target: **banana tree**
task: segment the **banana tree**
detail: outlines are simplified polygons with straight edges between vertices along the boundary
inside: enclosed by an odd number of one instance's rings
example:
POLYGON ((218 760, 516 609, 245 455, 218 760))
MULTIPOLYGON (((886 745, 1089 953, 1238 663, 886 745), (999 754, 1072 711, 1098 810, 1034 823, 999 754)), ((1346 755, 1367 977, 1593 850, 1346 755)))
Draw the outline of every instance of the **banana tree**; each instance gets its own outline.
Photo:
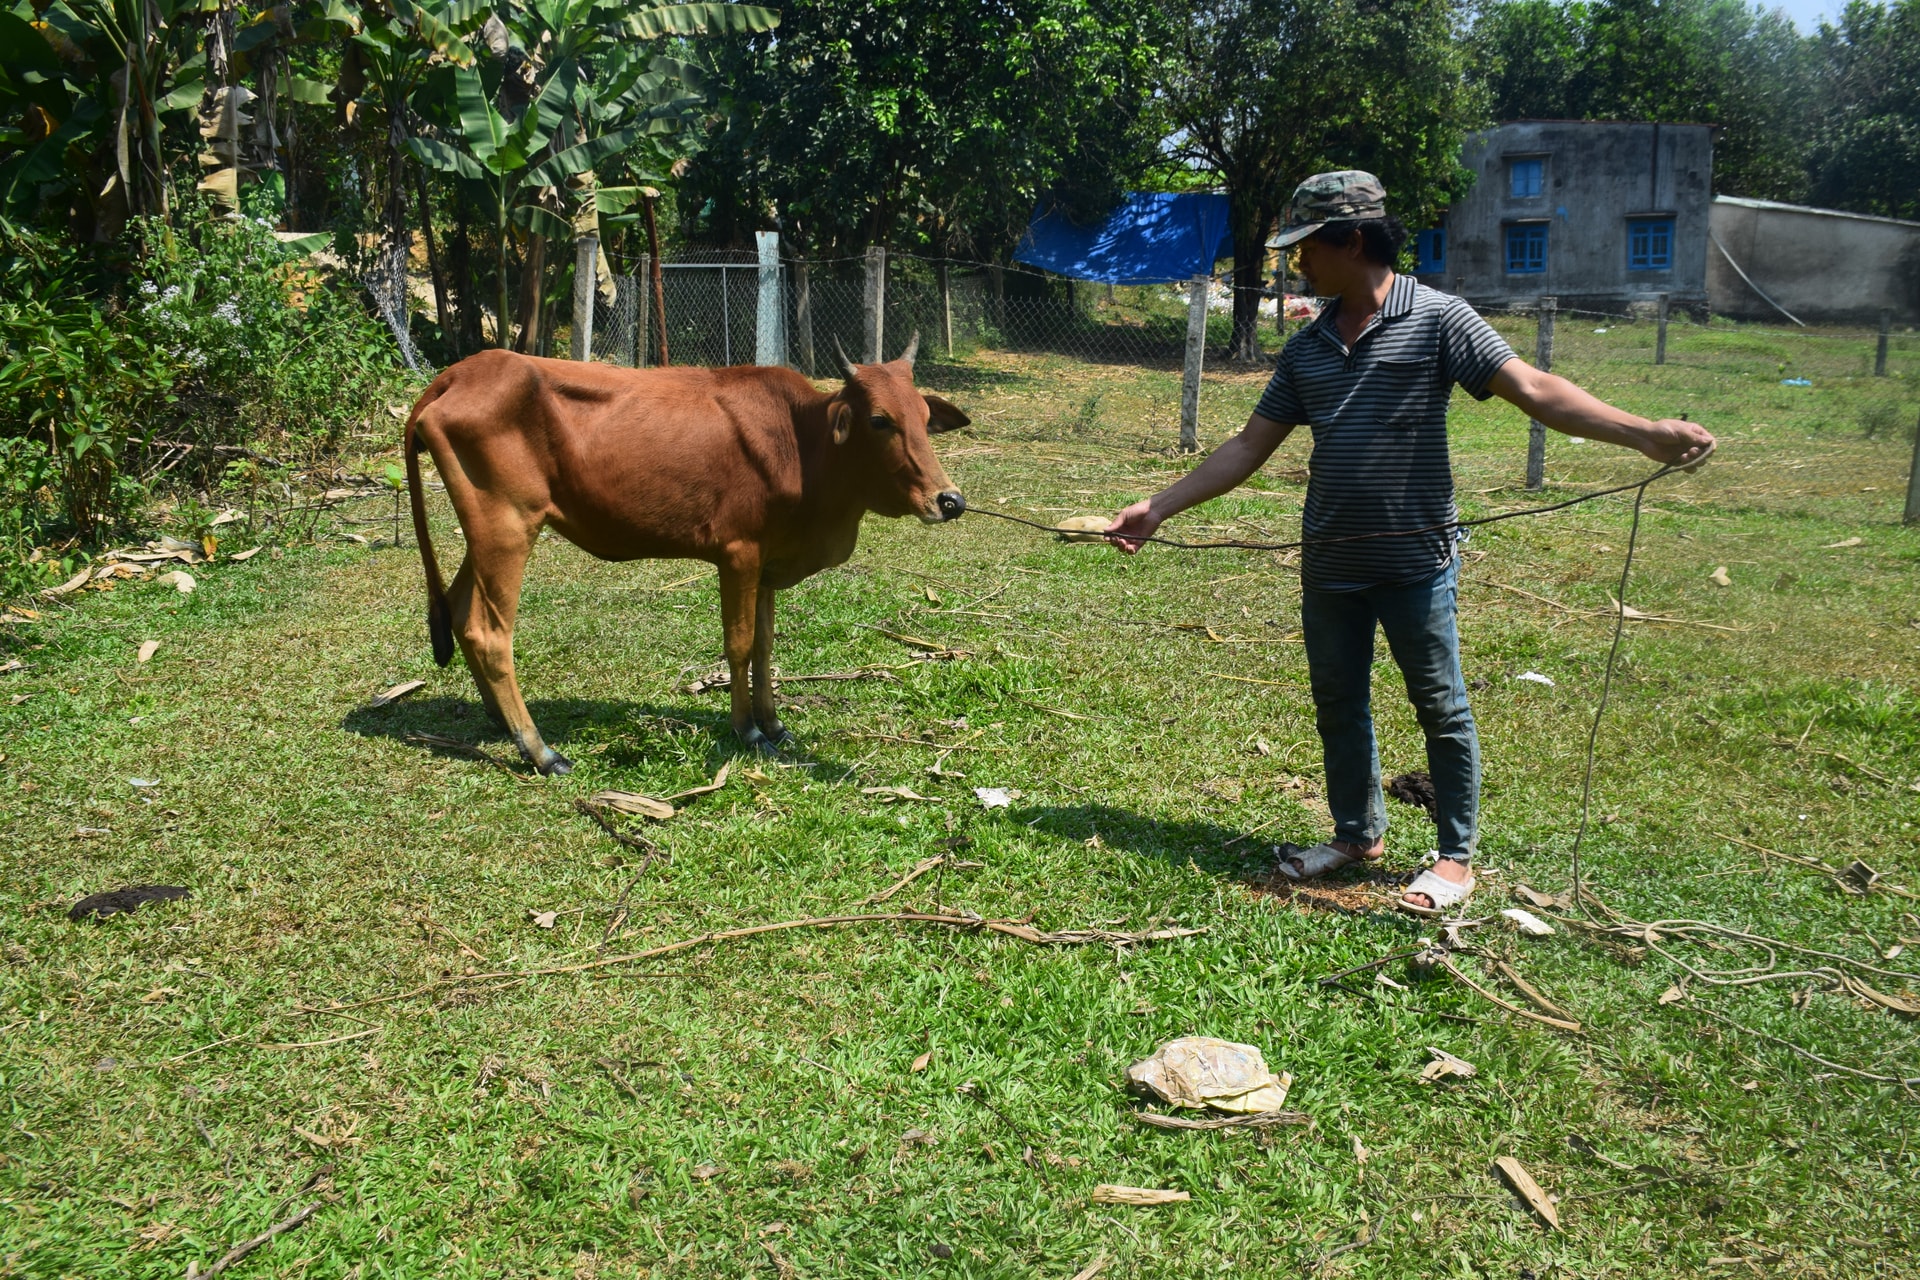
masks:
POLYGON ((603 187, 594 170, 633 151, 642 141, 673 133, 704 103, 705 82, 698 65, 636 45, 669 37, 771 31, 779 14, 761 6, 715 2, 660 6, 638 10, 607 0, 534 0, 503 4, 484 25, 484 47, 502 67, 497 98, 486 95, 481 77, 458 72, 444 139, 422 138, 410 149, 427 165, 485 188, 501 237, 498 342, 511 343, 505 272, 509 227, 528 232, 521 340, 530 342, 538 321, 545 240, 597 232, 600 212, 615 213, 638 199, 639 186, 603 187), (532 151, 500 141, 516 129, 522 139, 540 138, 532 151))
POLYGON ((291 204, 290 170, 283 168, 279 157, 292 121, 284 103, 327 106, 333 85, 296 74, 291 67, 294 50, 356 36, 362 28, 362 19, 340 0, 330 0, 297 13, 290 2, 269 0, 257 9, 248 9, 231 0, 219 0, 219 12, 210 23, 206 62, 211 88, 202 111, 201 133, 209 145, 201 160, 213 169, 199 185, 232 213, 238 214, 240 190, 261 181, 278 181, 276 203, 291 204))
POLYGON ((205 66, 197 15, 203 0, 55 0, 29 19, 16 12, 0 12, 0 105, 23 124, 3 137, 12 152, 0 166, 0 208, 26 213, 47 198, 79 189, 92 216, 94 239, 110 238, 128 215, 165 215, 169 209, 168 164, 161 136, 170 122, 184 123, 201 101, 205 66))
POLYGON ((502 348, 511 345, 508 252, 515 223, 538 230, 549 217, 564 229, 565 223, 528 197, 538 195, 539 187, 530 182, 535 173, 534 158, 545 150, 562 120, 565 86, 552 81, 516 120, 510 122, 494 105, 478 70, 466 65, 455 70, 453 76, 462 146, 434 137, 413 136, 406 139, 406 149, 422 163, 435 170, 453 175, 483 190, 496 235, 496 340, 502 348))

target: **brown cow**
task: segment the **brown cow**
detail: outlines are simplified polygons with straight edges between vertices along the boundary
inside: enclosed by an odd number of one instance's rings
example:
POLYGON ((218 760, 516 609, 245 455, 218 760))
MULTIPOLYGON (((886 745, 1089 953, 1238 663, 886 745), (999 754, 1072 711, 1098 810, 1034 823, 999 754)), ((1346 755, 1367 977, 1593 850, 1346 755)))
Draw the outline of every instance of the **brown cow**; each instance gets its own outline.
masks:
POLYGON ((434 659, 448 666, 457 637, 488 713, 510 731, 524 757, 543 773, 568 773, 572 763, 542 742, 513 674, 512 633, 525 567, 540 530, 547 525, 600 559, 684 558, 711 561, 719 570, 725 653, 731 675, 731 725, 745 743, 768 752, 789 738, 775 713, 770 668, 775 592, 849 558, 866 512, 938 523, 958 518, 966 508, 930 446, 929 434, 964 427, 970 419, 948 401, 918 392, 911 381, 917 334, 900 357, 885 364, 855 366, 842 355, 846 384, 827 396, 794 371, 768 367, 625 369, 488 350, 446 369, 419 398, 407 424, 405 446, 413 519, 426 573, 434 659), (418 455, 430 451, 464 531, 467 554, 450 587, 444 586, 428 533, 418 455))

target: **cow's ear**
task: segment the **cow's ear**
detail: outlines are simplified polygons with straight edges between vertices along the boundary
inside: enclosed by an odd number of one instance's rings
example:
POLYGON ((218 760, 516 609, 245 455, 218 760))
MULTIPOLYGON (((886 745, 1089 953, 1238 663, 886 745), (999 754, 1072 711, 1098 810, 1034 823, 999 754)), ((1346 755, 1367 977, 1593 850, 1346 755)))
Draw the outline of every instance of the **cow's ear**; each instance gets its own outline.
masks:
POLYGON ((931 435, 962 428, 970 424, 970 418, 956 406, 936 395, 923 396, 929 408, 930 417, 928 429, 931 435))
POLYGON ((828 419, 835 445, 844 445, 849 438, 852 422, 852 412, 850 406, 843 401, 835 400, 829 406, 828 419))

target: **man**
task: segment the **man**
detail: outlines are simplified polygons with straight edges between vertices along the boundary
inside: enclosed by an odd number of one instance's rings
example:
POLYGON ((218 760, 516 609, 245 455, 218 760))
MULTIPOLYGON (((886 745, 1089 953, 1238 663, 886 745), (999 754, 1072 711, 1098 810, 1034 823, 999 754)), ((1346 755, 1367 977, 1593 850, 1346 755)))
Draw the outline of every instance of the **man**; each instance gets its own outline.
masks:
POLYGON ((1527 366, 1466 302, 1419 284, 1394 270, 1407 233, 1385 210, 1385 190, 1373 175, 1349 170, 1312 176, 1293 193, 1278 246, 1295 246, 1295 271, 1326 304, 1319 317, 1285 344, 1269 386, 1243 429, 1179 482, 1120 512, 1106 530, 1114 544, 1131 554, 1170 516, 1238 487, 1303 422, 1313 430, 1310 477, 1303 516, 1302 623, 1334 834, 1311 849, 1286 846, 1279 870, 1296 881, 1383 856, 1386 819, 1369 705, 1375 628, 1383 629, 1423 731, 1437 801, 1438 861, 1413 881, 1397 905, 1417 915, 1439 916, 1464 901, 1475 885, 1470 866, 1477 838, 1480 752, 1461 668, 1456 624, 1458 531, 1446 436, 1446 411, 1454 384, 1481 400, 1496 394, 1561 433, 1634 448, 1661 463, 1684 465, 1703 458, 1715 441, 1700 425, 1678 420, 1649 421, 1610 406, 1564 379, 1527 366))

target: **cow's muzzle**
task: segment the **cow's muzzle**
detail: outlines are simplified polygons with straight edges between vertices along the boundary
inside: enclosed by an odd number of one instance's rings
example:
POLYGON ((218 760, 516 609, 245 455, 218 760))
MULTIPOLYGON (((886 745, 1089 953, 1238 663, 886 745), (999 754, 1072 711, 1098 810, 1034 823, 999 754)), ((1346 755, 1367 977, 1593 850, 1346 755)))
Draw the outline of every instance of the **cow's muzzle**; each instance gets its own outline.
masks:
POLYGON ((936 503, 941 522, 956 520, 966 512, 966 504, 964 498, 958 491, 944 491, 937 496, 936 503))

